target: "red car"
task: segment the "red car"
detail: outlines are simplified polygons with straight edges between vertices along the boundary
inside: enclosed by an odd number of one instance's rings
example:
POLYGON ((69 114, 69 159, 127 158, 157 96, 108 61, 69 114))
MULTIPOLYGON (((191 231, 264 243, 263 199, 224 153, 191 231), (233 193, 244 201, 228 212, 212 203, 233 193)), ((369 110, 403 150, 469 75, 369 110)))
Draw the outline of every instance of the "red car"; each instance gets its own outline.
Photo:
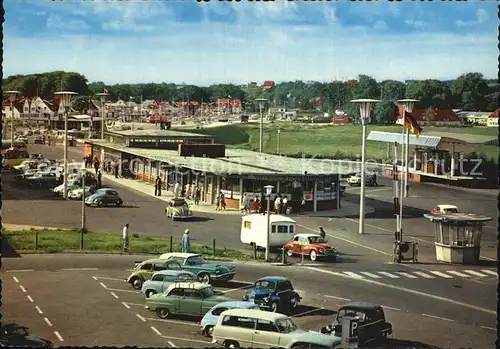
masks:
POLYGON ((299 256, 303 253, 305 257, 309 257, 311 261, 315 261, 320 258, 328 259, 332 261, 336 261, 338 254, 338 252, 333 245, 328 244, 326 240, 322 238, 319 234, 296 234, 293 240, 285 245, 285 249, 289 257, 295 255, 299 255, 299 256))

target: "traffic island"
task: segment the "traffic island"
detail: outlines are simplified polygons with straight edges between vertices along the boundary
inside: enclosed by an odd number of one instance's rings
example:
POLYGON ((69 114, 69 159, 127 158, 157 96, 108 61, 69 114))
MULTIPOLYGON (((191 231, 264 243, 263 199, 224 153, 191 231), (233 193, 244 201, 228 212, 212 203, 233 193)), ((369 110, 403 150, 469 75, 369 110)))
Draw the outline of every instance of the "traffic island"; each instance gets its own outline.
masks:
MULTIPOLYGON (((33 253, 65 253, 69 252, 84 253, 123 253, 123 240, 120 234, 93 232, 71 229, 56 229, 45 228, 41 229, 17 230, 4 230, 2 233, 8 244, 20 254, 33 253)), ((181 241, 172 237, 166 239, 133 234, 129 239, 129 246, 127 254, 150 254, 157 255, 169 252, 181 252, 181 241)), ((248 253, 234 249, 216 248, 216 240, 214 239, 212 246, 191 243, 191 253, 199 253, 209 258, 246 261, 252 260, 252 256, 248 253)))

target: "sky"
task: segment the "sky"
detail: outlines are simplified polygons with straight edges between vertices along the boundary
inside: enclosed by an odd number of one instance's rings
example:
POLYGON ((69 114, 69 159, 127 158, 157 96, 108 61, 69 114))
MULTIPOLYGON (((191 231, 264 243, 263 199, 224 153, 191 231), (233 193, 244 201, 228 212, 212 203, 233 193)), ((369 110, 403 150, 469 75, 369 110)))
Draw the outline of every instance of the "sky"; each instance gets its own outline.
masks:
POLYGON ((36 0, 4 0, 5 15, 3 44, 4 48, 3 66, 4 76, 60 70, 78 72, 86 76, 89 81, 102 81, 107 84, 161 82, 206 85, 217 83, 245 84, 250 82, 307 80, 324 81, 353 79, 360 74, 366 74, 378 80, 433 79, 449 80, 467 72, 479 72, 490 78, 497 77, 498 57, 498 9, 494 1, 442 2, 419 2, 405 1, 397 3, 381 0, 377 2, 313 2, 276 0, 272 2, 197 2, 193 0, 66 0, 62 1, 36 0))

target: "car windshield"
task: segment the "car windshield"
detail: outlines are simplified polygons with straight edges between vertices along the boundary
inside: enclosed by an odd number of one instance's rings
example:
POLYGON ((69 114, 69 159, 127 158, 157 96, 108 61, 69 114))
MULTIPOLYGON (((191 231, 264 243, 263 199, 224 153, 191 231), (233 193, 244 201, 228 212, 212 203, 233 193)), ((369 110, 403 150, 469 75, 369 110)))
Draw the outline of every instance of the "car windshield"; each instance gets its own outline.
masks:
POLYGON ((215 295, 215 293, 212 287, 205 287, 200 289, 200 293, 202 294, 203 298, 206 298, 211 297, 215 295))
POLYGON ((187 258, 186 263, 188 265, 200 265, 205 264, 204 258, 200 255, 196 256, 195 256, 187 258))
POLYGON ((176 207, 180 207, 186 205, 186 202, 183 200, 173 200, 172 203, 173 206, 176 207))
POLYGON ((442 210, 446 213, 458 213, 458 209, 454 208, 449 208, 442 210))
POLYGON ((324 243, 327 241, 325 240, 319 236, 312 236, 308 238, 310 244, 311 242, 311 244, 318 243, 324 243))
POLYGON ((274 290, 276 287, 276 283, 272 281, 268 280, 260 280, 255 283, 254 289, 257 290, 274 290))
POLYGON ((287 319, 280 319, 276 321, 276 325, 281 333, 289 333, 294 331, 298 329, 297 328, 293 321, 289 318, 285 318, 287 319))

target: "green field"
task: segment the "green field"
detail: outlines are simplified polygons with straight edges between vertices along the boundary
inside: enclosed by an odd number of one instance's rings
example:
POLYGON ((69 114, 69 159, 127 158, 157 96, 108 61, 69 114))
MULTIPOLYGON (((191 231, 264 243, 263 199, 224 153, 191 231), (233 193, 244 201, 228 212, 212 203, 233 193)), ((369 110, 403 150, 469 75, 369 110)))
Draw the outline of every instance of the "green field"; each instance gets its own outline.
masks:
MULTIPOLYGON (((358 125, 341 125, 337 126, 327 125, 293 124, 287 123, 277 123, 270 125, 265 123, 263 146, 266 153, 277 153, 278 127, 280 131, 280 150, 282 154, 302 154, 340 159, 350 159, 354 160, 361 157, 361 148, 362 128, 358 125)), ((225 126, 211 128, 187 130, 189 132, 208 134, 216 136, 218 142, 234 147, 258 151, 259 145, 259 124, 234 124, 225 126)), ((424 127, 424 132, 443 132, 476 134, 481 135, 498 136, 498 128, 458 127, 424 127)), ((392 158, 388 143, 367 141, 367 158, 383 160, 392 158)), ((491 145, 476 145, 473 151, 497 162, 498 158, 498 147, 491 145)), ((401 132, 401 126, 367 126, 367 135, 372 131, 401 132)))

